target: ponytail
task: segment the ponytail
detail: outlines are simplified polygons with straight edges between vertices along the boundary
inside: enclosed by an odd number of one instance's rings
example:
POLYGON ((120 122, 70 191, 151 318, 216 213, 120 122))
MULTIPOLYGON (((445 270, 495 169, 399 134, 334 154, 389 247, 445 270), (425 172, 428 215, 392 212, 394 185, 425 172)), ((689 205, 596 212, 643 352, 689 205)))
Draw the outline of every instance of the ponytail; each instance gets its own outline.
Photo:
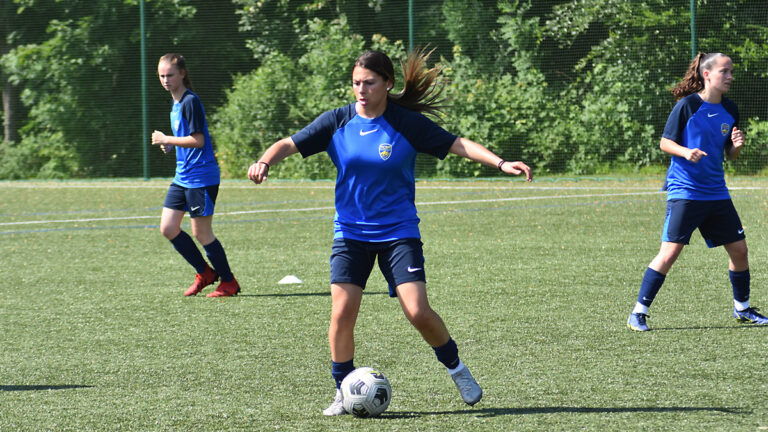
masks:
POLYGON ((677 101, 689 95, 700 91, 705 88, 705 84, 703 78, 702 70, 710 70, 714 64, 714 60, 720 57, 728 57, 721 53, 699 53, 691 62, 683 78, 671 91, 677 101))
POLYGON ((192 91, 194 91, 189 77, 189 73, 186 67, 185 61, 184 57, 180 54, 176 53, 169 53, 164 55, 159 59, 158 63, 166 62, 167 63, 175 66, 179 72, 184 71, 183 83, 186 88, 192 91))
MULTIPOLYGON (((405 61, 401 62, 403 73, 403 90, 396 94, 389 94, 387 99, 407 109, 435 116, 439 115, 444 108, 441 96, 443 87, 437 84, 437 78, 440 72, 439 68, 435 67, 428 69, 426 65, 428 59, 434 49, 428 52, 423 48, 417 51, 409 53, 405 61)), ((356 60, 354 65, 365 68, 377 73, 387 81, 395 82, 393 64, 387 55, 379 51, 367 51, 356 60)))

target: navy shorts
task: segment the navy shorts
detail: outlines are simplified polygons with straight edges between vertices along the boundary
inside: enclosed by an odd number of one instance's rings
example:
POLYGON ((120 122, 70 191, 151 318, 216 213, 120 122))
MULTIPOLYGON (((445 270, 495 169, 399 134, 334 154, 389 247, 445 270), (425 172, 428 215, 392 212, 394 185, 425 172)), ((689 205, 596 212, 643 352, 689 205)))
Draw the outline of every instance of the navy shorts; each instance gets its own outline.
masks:
POLYGON ((192 218, 206 216, 210 216, 214 214, 214 209, 219 187, 219 184, 215 185, 198 188, 186 188, 173 183, 169 187, 164 204, 166 208, 188 212, 192 218))
POLYGON ((731 199, 710 201, 674 199, 667 202, 666 216, 662 236, 662 241, 682 244, 688 244, 694 230, 698 228, 709 248, 715 247, 745 239, 744 230, 731 199))
POLYGON ((343 238, 334 240, 330 259, 331 275, 331 284, 340 283, 350 283, 361 286, 364 290, 377 256, 379 267, 389 286, 389 294, 392 298, 397 296, 395 287, 406 282, 426 282, 422 242, 417 238, 410 238, 384 242, 367 242, 343 238))

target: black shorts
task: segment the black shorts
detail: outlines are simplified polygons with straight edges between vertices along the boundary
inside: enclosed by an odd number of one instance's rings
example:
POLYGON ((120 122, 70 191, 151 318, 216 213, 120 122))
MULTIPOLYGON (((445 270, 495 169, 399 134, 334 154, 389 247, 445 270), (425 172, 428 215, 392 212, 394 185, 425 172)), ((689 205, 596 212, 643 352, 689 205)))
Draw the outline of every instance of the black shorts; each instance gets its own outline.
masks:
POLYGON ((169 187, 164 204, 166 208, 188 212, 192 218, 204 216, 210 216, 214 214, 215 204, 218 192, 219 184, 215 185, 198 188, 186 188, 173 183, 169 187))
POLYGON ((708 247, 715 247, 745 239, 744 229, 731 199, 710 201, 674 199, 667 202, 666 216, 662 236, 662 241, 688 245, 693 232, 697 227, 705 240, 708 247))
POLYGON ((422 242, 417 238, 410 238, 384 242, 367 242, 343 238, 334 240, 330 259, 331 275, 331 284, 338 283, 351 283, 359 286, 364 289, 377 257, 379 267, 389 286, 389 294, 392 298, 397 296, 395 288, 399 285, 407 282, 426 281, 425 275, 422 242))

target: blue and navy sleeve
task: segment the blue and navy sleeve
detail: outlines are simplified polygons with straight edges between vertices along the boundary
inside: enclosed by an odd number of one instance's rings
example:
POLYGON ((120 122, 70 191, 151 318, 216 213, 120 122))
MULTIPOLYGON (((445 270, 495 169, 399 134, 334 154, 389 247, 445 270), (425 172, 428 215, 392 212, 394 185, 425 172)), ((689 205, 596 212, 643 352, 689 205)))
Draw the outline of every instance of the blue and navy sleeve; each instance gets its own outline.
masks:
POLYGON ((677 102, 677 103, 670 114, 663 132, 662 137, 670 140, 680 145, 684 145, 683 140, 683 132, 691 116, 697 111, 701 104, 700 99, 696 98, 687 97, 677 102))
POLYGON ((291 137, 303 158, 322 152, 327 150, 336 131, 350 120, 354 113, 353 104, 351 113, 349 105, 344 107, 325 112, 319 116, 311 123, 295 134, 291 137))
POLYGON ((411 111, 401 107, 397 106, 394 110, 388 110, 386 114, 388 122, 405 137, 408 141, 417 151, 432 155, 442 160, 446 157, 457 136, 448 132, 444 129, 421 113, 411 111))
POLYGON ((205 133, 206 124, 204 111, 200 98, 189 91, 190 95, 185 100, 182 106, 182 115, 187 120, 189 128, 189 135, 196 133, 205 133))

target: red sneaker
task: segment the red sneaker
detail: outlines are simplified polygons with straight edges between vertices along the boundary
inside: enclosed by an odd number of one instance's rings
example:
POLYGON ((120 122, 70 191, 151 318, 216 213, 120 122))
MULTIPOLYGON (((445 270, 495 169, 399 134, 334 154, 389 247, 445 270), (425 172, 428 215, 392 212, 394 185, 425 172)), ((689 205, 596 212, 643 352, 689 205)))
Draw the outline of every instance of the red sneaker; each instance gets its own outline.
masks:
POLYGON ((216 289, 216 290, 206 295, 206 297, 221 297, 232 296, 237 295, 240 291, 240 287, 238 283, 234 277, 231 281, 222 281, 216 289))
POLYGON ((185 296, 194 296, 203 290, 207 286, 212 284, 218 280, 219 278, 218 274, 209 266, 205 270, 203 274, 197 273, 195 277, 195 281, 184 293, 185 296))

